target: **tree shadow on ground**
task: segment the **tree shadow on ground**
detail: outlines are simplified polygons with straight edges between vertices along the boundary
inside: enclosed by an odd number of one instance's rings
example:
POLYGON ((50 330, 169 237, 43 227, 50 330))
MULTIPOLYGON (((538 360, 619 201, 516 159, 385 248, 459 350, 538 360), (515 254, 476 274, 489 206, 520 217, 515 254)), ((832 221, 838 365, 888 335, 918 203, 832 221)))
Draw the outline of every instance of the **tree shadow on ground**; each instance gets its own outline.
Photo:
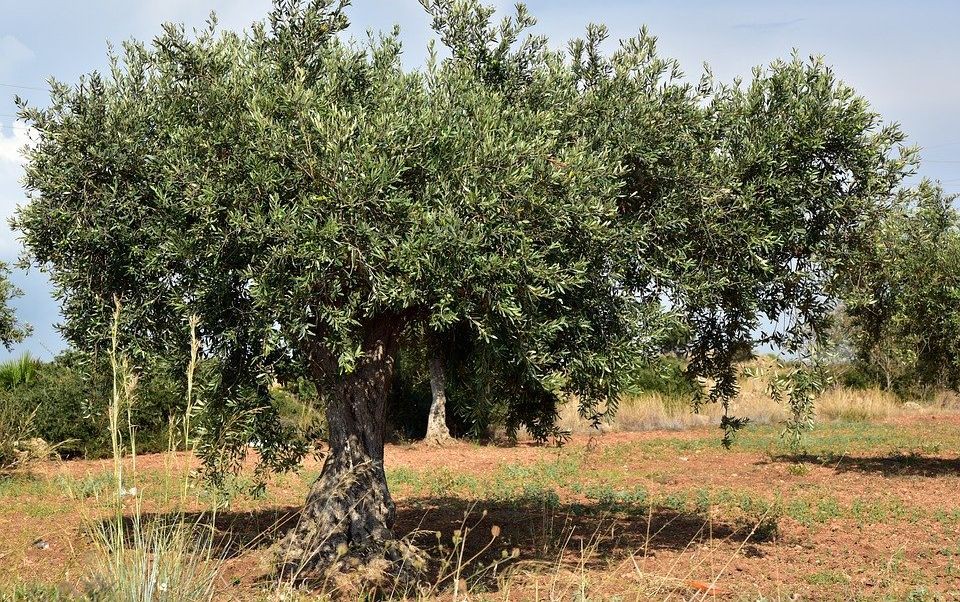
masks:
MULTIPOLYGON (((730 539, 739 543, 748 537, 751 528, 709 520, 702 514, 636 505, 544 503, 540 500, 499 502, 473 501, 455 497, 405 498, 397 502, 397 518, 394 530, 398 536, 407 537, 438 562, 456 548, 455 536, 462 542, 463 558, 475 558, 474 565, 481 566, 518 553, 519 559, 550 564, 568 560, 589 568, 620 558, 651 556, 662 550, 680 552, 702 541, 730 539), (454 533, 463 533, 466 527, 466 536, 461 539, 454 533)), ((195 513, 143 513, 140 519, 141 524, 161 524, 180 523, 206 529, 214 522, 213 555, 226 559, 236 558, 255 550, 265 550, 278 541, 299 519, 299 507, 285 506, 247 512, 221 511, 214 516, 195 513)), ((128 543, 133 541, 134 520, 126 516, 124 523, 128 543)))
POLYGON ((572 557, 587 566, 618 556, 654 554, 659 550, 681 551, 694 542, 711 538, 721 539, 734 535, 736 529, 727 525, 712 523, 703 515, 638 505, 572 504, 546 503, 537 500, 501 503, 485 501, 469 501, 454 497, 428 497, 403 501, 398 513, 397 532, 414 534, 415 541, 423 548, 439 551, 439 544, 449 551, 453 546, 454 534, 470 529, 463 543, 465 558, 479 555, 478 561, 490 561, 518 550, 522 558, 534 561, 556 563, 561 556, 572 557))
POLYGON ((773 462, 796 464, 816 464, 832 469, 837 473, 852 473, 856 472, 881 475, 886 477, 905 476, 917 476, 933 478, 948 476, 960 476, 960 458, 947 458, 917 454, 893 454, 886 456, 855 456, 835 454, 825 455, 799 454, 792 454, 774 457, 773 462))
MULTIPOLYGON (((148 532, 156 525, 160 528, 175 527, 194 530, 201 538, 213 533, 211 540, 212 557, 230 559, 238 557, 252 550, 267 548, 277 542, 298 520, 300 508, 293 506, 284 506, 245 512, 220 510, 215 513, 203 512, 141 512, 139 519, 128 515, 121 517, 125 545, 134 546, 138 539, 137 535, 138 521, 141 533, 148 532)), ((115 518, 103 519, 101 525, 109 528, 116 522, 115 518)))

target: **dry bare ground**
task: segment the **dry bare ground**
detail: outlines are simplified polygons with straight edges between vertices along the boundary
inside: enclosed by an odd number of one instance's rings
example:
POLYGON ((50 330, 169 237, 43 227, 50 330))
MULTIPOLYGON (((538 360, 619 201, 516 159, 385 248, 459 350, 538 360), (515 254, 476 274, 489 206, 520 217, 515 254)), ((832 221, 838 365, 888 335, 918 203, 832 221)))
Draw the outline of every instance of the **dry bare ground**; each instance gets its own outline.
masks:
MULTIPOLYGON (((443 600, 826 599, 958 599, 960 585, 960 415, 942 407, 906 409, 891 396, 835 390, 820 403, 822 423, 798 451, 786 446, 776 425, 750 427, 728 452, 719 445, 720 432, 652 399, 635 400, 621 408, 620 421, 603 433, 585 431, 570 415, 564 418, 577 435, 561 449, 522 442, 512 447, 454 443, 443 448, 421 445, 391 445, 386 452, 388 477, 398 505, 398 528, 435 557, 432 587, 419 595, 443 600), (628 432, 646 425, 683 429, 628 432)), ((95 547, 88 530, 116 498, 110 461, 49 462, 0 482, 0 585, 0 597, 43 599, 79 592, 88 585, 95 547)), ((216 599, 268 600, 305 598, 316 593, 292 591, 269 578, 270 546, 290 523, 319 464, 311 460, 299 474, 274 477, 264 498, 244 494, 242 478, 232 493, 219 494, 213 541, 216 599)), ((178 514, 178 476, 188 471, 192 462, 182 454, 137 457, 136 492, 123 501, 130 516, 138 499, 143 522, 178 514)), ((777 423, 783 413, 746 390, 738 410, 760 422, 777 423)), ((193 484, 187 497, 186 517, 209 520, 214 495, 193 484)), ((351 599, 363 594, 339 582, 333 595, 351 599)))

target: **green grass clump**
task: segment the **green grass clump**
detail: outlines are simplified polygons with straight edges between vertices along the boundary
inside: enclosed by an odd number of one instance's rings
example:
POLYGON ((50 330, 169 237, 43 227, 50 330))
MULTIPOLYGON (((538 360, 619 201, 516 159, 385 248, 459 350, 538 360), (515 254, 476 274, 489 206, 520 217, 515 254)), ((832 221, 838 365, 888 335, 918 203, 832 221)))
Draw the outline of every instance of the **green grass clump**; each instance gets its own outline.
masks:
POLYGON ((627 489, 619 489, 607 484, 601 485, 592 485, 585 488, 584 494, 587 499, 596 501, 602 506, 612 510, 628 510, 646 506, 650 501, 650 495, 646 488, 640 485, 627 489))
POLYGON ((71 602, 79 599, 71 593, 65 592, 59 588, 54 586, 43 584, 19 584, 6 588, 0 589, 0 602, 71 602))
POLYGON ((817 572, 809 574, 805 577, 805 581, 810 584, 819 586, 842 585, 849 583, 851 579, 846 574, 833 570, 822 570, 817 572))

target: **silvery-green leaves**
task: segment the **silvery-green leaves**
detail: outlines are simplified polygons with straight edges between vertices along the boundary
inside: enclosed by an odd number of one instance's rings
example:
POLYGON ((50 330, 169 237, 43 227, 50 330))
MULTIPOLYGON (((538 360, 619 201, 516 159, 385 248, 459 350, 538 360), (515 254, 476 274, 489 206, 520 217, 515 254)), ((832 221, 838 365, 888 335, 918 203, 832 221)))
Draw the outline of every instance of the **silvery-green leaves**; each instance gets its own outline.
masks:
POLYGON ((534 21, 522 6, 504 21, 472 0, 423 1, 443 46, 422 70, 404 70, 395 33, 347 42, 344 2, 281 0, 266 23, 241 34, 169 27, 150 45, 126 43, 108 74, 93 73, 74 87, 55 83, 48 108, 21 107, 38 136, 25 170, 30 201, 13 220, 27 247, 26 260, 48 269, 63 303, 65 336, 78 347, 96 347, 106 335, 114 294, 126 304, 121 338, 135 353, 175 355, 188 351, 186 316, 199 315, 203 355, 216 370, 204 408, 210 438, 240 452, 242 438, 257 438, 269 463, 284 468, 300 452, 272 411, 266 391, 276 377, 308 376, 321 387, 356 366, 365 324, 385 317, 404 329, 458 332, 474 351, 463 362, 479 371, 478 405, 485 395, 508 401, 508 426, 549 436, 558 399, 575 396, 585 416, 602 421, 604 407, 612 410, 633 366, 667 349, 691 356, 690 374, 713 378, 712 400, 728 401, 737 391, 733 363, 738 351, 753 344, 764 316, 780 326, 761 340, 795 347, 828 313, 834 276, 869 231, 908 167, 911 154, 897 151, 903 135, 886 125, 819 60, 779 62, 732 86, 686 82, 677 62, 658 56, 655 38, 644 30, 609 54, 601 50, 608 31, 596 25, 562 51, 527 33, 534 21), (240 439, 226 430, 242 424, 240 439))
POLYGON ((882 385, 902 393, 922 393, 925 387, 960 387, 960 233, 960 219, 954 206, 955 196, 945 194, 938 184, 924 180, 916 188, 904 190, 895 197, 894 207, 872 233, 869 246, 851 258, 850 269, 845 272, 844 306, 849 328, 841 334, 844 342, 852 344, 858 360, 875 375, 882 385))

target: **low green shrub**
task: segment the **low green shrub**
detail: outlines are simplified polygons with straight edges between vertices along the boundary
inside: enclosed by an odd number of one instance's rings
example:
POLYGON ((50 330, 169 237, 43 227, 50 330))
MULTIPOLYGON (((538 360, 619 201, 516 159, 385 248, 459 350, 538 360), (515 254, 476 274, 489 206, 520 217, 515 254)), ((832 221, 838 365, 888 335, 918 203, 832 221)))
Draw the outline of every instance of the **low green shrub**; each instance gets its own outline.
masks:
POLYGON ((687 376, 684 363, 680 358, 669 356, 661 356, 661 357, 634 370, 629 379, 629 390, 637 394, 646 393, 657 393, 665 398, 681 400, 687 405, 696 394, 701 392, 701 385, 687 376))
POLYGON ((864 390, 878 387, 881 384, 877 374, 870 370, 869 368, 858 363, 845 363, 843 364, 838 364, 832 367, 834 382, 843 387, 856 390, 864 390))
MULTIPOLYGON (((15 361, 20 366, 0 365, 0 412, 9 417, 2 419, 8 424, 21 423, 30 416, 29 437, 38 437, 55 447, 61 457, 103 457, 110 454, 110 440, 107 424, 106 410, 112 391, 112 378, 106 366, 75 352, 66 352, 51 362, 31 361, 33 365, 24 379, 24 358, 15 361)), ((184 397, 178 381, 164 376, 163 370, 144 370, 138 388, 132 414, 138 451, 154 453, 168 448, 171 417, 182 414, 184 397)))
POLYGON ((301 378, 296 381, 273 387, 270 391, 271 402, 277 410, 283 427, 294 429, 310 441, 323 439, 327 430, 326 419, 318 392, 315 385, 301 378))
POLYGON ((0 602, 64 602, 80 600, 70 592, 65 591, 59 587, 42 584, 17 584, 12 586, 0 588, 0 602))
POLYGON ((25 410, 16 404, 0 396, 0 471, 5 471, 15 468, 20 463, 22 456, 20 442, 33 437, 33 413, 25 410))

